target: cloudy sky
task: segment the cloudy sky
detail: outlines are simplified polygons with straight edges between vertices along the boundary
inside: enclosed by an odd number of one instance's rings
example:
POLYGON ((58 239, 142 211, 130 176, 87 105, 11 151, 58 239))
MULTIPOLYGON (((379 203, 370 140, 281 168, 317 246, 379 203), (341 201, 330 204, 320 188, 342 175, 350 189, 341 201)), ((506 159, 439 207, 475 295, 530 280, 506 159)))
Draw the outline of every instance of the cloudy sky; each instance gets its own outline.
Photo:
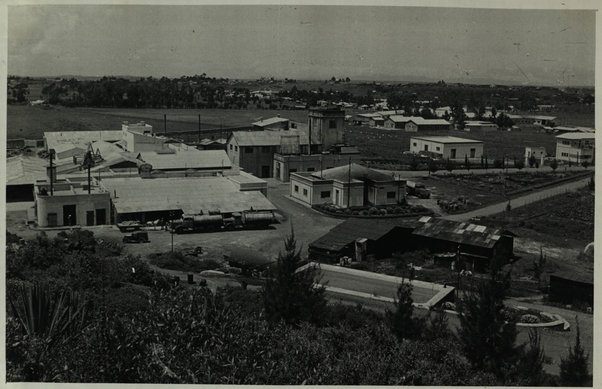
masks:
POLYGON ((234 78, 253 78, 268 76, 304 79, 324 79, 333 76, 372 80, 439 80, 469 82, 493 82, 536 85, 594 85, 595 13, 591 11, 571 11, 329 6, 55 6, 10 6, 8 16, 8 74, 35 76, 78 75, 95 76, 108 75, 163 76, 172 77, 205 73, 210 76, 234 78))

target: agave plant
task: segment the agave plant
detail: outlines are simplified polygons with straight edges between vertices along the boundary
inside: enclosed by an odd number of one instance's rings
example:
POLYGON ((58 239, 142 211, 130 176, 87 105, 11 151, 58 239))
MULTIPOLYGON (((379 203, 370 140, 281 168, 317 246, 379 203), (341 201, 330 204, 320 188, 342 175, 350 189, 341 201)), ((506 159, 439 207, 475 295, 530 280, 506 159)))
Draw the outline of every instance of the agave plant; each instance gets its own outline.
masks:
POLYGON ((77 292, 67 289, 51 291, 49 285, 36 283, 27 287, 21 286, 15 296, 8 299, 13 313, 28 336, 41 338, 50 343, 56 340, 68 331, 74 334, 85 326, 87 317, 87 304, 77 292))

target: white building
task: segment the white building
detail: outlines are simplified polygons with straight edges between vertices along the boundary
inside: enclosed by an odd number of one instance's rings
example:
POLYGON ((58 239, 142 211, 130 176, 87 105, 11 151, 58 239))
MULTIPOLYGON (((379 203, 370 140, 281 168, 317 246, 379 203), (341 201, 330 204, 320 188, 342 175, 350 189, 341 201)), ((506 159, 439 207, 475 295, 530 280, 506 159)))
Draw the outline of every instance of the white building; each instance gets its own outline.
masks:
POLYGON ((483 154, 483 142, 481 141, 450 136, 430 136, 426 137, 412 137, 410 140, 410 151, 414 153, 425 153, 430 155, 434 155, 440 158, 454 160, 463 160, 467 157, 470 159, 480 159, 483 154))
POLYGON ((465 131, 494 131, 498 130, 498 125, 494 123, 487 121, 466 121, 465 124, 465 131))
POLYGON ((529 159, 534 156, 539 166, 543 166, 544 162, 544 158, 546 157, 547 153, 545 147, 525 147, 525 166, 529 166, 529 159))
POLYGON ((595 133, 586 133, 578 132, 576 133, 567 133, 556 136, 557 141, 556 152, 556 159, 562 161, 579 163, 586 162, 593 162, 595 152, 594 148, 595 144, 595 133))

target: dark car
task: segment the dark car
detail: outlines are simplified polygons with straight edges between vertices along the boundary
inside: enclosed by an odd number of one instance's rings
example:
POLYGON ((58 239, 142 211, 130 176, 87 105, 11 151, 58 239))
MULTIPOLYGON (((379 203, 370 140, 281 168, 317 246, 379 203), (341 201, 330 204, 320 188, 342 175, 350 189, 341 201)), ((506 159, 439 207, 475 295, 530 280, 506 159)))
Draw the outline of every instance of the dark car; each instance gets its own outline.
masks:
POLYGON ((147 232, 139 231, 130 234, 123 237, 123 243, 146 243, 150 242, 147 232))

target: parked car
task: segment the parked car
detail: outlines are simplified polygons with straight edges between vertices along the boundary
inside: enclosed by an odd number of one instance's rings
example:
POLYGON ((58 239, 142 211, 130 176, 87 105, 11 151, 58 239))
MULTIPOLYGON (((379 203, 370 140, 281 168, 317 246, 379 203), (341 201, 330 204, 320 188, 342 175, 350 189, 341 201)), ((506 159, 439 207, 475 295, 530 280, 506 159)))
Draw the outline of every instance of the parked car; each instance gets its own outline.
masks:
POLYGON ((131 234, 127 235, 123 237, 123 243, 146 243, 150 242, 149 238, 148 237, 148 233, 143 231, 138 231, 131 234))

